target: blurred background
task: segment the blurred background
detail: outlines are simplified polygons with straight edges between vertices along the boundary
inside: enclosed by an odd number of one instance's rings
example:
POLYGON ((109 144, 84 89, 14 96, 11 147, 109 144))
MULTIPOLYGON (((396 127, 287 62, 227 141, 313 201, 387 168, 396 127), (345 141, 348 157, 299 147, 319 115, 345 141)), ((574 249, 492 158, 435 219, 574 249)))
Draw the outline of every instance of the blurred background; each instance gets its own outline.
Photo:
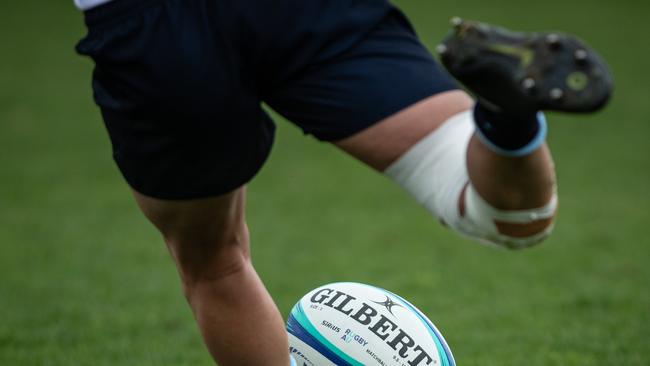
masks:
MULTIPOLYGON (((327 145, 301 135, 297 128, 276 116, 279 134, 270 160, 249 188, 248 214, 255 265, 285 316, 303 293, 324 283, 344 280, 370 283, 397 292, 422 309, 444 333, 460 366, 569 365, 650 365, 650 107, 647 16, 650 4, 633 0, 516 1, 512 0, 397 0, 431 50, 447 31, 449 18, 454 15, 491 22, 522 30, 562 30, 575 33, 595 47, 611 65, 617 83, 614 101, 604 112, 590 117, 552 114, 549 141, 556 158, 561 204, 556 232, 544 245, 524 252, 506 252, 479 246, 447 231, 388 180, 327 145)), ((181 291, 174 268, 157 232, 140 214, 110 157, 110 145, 90 91, 91 62, 74 54, 73 46, 84 34, 83 19, 70 1, 0 1, 0 337, 0 365, 211 365, 181 291)))

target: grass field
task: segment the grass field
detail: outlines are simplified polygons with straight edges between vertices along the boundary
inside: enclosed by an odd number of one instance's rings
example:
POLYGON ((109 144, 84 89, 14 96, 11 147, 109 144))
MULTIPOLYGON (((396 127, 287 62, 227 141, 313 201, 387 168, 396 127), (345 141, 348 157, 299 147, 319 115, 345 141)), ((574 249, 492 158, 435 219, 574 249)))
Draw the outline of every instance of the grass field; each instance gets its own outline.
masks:
MULTIPOLYGON (((401 294, 421 308, 444 332, 460 366, 650 365, 650 107, 647 17, 650 5, 634 0, 513 1, 398 0, 430 47, 445 34, 449 16, 456 15, 485 20, 524 30, 557 29, 575 32, 596 47, 610 63, 618 83, 614 101, 606 111, 590 118, 553 115, 549 139, 556 158, 562 206, 555 235, 544 245, 529 251, 512 253, 477 246, 445 230, 387 180, 326 145, 302 136, 295 127, 277 117, 278 138, 270 161, 250 186, 248 210, 256 266, 284 315, 303 293, 326 282, 348 280, 371 283, 401 294)), ((182 296, 174 268, 159 237, 136 208, 111 159, 109 143, 89 90, 91 63, 74 55, 73 45, 83 34, 82 20, 70 0, 0 2, 0 365, 211 365, 190 313, 182 296)))

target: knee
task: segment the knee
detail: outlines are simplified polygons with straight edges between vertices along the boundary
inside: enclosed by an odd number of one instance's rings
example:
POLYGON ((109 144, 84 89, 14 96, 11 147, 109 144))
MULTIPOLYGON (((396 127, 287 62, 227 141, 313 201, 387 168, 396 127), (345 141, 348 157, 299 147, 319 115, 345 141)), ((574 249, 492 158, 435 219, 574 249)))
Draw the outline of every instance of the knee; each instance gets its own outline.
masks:
POLYGON ((239 290, 241 279, 252 265, 249 258, 241 255, 232 255, 207 263, 178 265, 178 269, 181 280, 183 293, 189 304, 193 307, 198 304, 202 303, 204 299, 213 297, 222 298, 229 298, 239 290))
POLYGON ((188 300, 203 290, 223 291, 242 273, 251 267, 249 251, 249 235, 244 215, 245 189, 242 187, 224 195, 204 199, 171 201, 154 198, 133 192, 138 204, 148 219, 158 228, 164 239, 177 267, 188 300))
POLYGON ((177 266, 185 295, 190 303, 195 296, 205 291, 218 293, 232 288, 237 279, 250 265, 250 258, 248 238, 248 233, 245 229, 227 233, 218 233, 218 235, 206 235, 199 232, 193 232, 188 235, 165 236, 165 240, 177 266))

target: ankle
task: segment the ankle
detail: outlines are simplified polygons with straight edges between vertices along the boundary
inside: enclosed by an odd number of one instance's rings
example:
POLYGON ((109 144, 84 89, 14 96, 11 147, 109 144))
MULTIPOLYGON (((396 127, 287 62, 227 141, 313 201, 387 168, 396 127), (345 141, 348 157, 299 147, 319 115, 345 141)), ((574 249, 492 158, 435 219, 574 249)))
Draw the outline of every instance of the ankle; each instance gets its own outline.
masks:
POLYGON ((545 116, 540 112, 534 112, 518 114, 509 114, 506 112, 496 112, 487 108, 478 102, 474 109, 474 118, 477 136, 489 149, 500 155, 515 157, 524 156, 529 154, 541 147, 545 140, 547 130, 545 116))

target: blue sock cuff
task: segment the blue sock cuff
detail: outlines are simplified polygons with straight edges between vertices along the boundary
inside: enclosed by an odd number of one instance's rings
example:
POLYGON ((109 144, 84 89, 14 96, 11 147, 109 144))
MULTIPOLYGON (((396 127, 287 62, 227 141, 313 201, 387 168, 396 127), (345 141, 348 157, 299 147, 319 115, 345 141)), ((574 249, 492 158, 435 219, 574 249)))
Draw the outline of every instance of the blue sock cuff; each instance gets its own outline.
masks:
POLYGON ((543 112, 539 111, 536 116, 539 127, 536 135, 529 143, 522 147, 514 150, 509 150, 498 146, 488 139, 481 130, 480 128, 476 128, 475 132, 480 140, 491 150, 501 155, 511 157, 520 157, 530 154, 542 146, 545 141, 547 133, 547 125, 546 118, 543 112))

